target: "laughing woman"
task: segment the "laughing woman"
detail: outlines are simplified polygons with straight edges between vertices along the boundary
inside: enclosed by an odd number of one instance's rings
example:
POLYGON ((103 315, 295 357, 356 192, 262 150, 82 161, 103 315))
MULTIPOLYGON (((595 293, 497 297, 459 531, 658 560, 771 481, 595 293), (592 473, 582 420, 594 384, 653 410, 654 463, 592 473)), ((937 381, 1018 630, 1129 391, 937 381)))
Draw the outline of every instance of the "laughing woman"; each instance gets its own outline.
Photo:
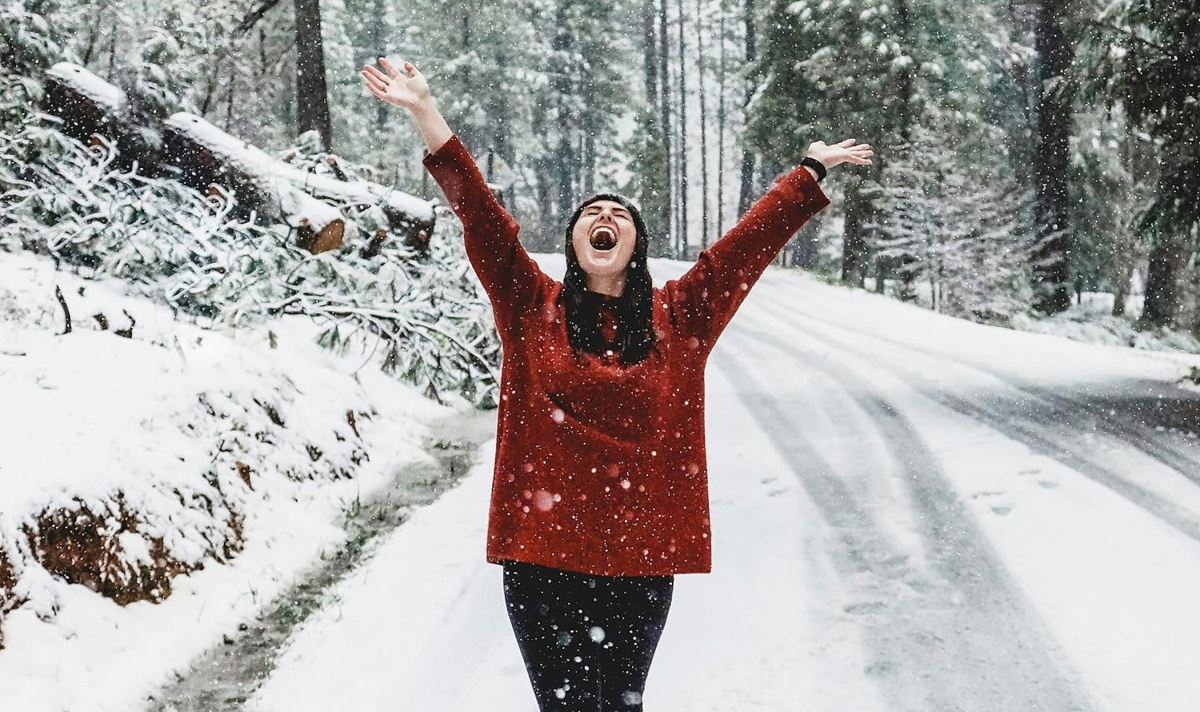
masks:
POLYGON ((649 235, 635 205, 617 193, 600 193, 584 199, 567 222, 565 234, 566 275, 561 283, 543 273, 518 241, 519 225, 494 197, 469 153, 439 113, 424 76, 409 62, 401 70, 382 60, 361 70, 367 89, 378 98, 411 112, 430 151, 423 161, 463 225, 467 255, 491 302, 503 352, 496 452, 487 534, 486 561, 503 566, 504 595, 511 623, 541 712, 641 711, 645 680, 672 601, 673 575, 711 571, 711 540, 704 430, 704 372, 707 356, 753 284, 792 235, 830 202, 818 184, 828 168, 844 162, 869 165, 870 147, 848 139, 835 145, 813 142, 800 164, 780 178, 720 240, 704 251, 685 275, 654 288, 647 264, 649 235))

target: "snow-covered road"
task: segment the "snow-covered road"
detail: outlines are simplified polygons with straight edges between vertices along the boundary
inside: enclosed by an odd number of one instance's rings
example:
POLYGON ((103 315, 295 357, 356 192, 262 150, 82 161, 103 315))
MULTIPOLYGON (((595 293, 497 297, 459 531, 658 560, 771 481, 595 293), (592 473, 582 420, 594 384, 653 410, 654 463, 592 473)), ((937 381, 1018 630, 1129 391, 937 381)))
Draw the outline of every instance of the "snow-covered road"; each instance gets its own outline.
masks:
MULTIPOLYGON (((715 349, 708 372, 707 426, 713 511, 714 571, 710 575, 677 577, 674 602, 646 689, 650 712, 839 710, 1189 712, 1200 693, 1200 442, 1185 430, 1200 430, 1200 394, 1174 386, 1184 360, 972 324, 773 268, 761 279, 715 349)), ((339 585, 332 604, 298 632, 248 709, 284 712, 331 709, 526 712, 536 708, 503 605, 499 568, 482 561, 493 443, 464 483, 412 517, 369 562, 339 585)), ((686 264, 654 262, 656 285, 680 273, 686 264)), ((562 255, 537 255, 548 274, 562 276, 562 255)))

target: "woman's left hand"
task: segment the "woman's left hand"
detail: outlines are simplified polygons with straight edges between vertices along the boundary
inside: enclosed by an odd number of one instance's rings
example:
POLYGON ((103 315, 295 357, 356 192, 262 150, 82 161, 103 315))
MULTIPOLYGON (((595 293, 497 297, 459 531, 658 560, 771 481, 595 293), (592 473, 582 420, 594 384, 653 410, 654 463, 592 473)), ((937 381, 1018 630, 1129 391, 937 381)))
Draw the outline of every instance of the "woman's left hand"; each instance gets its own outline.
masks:
POLYGON ((855 139, 850 138, 831 146, 819 141, 810 144, 806 155, 814 158, 822 163, 827 168, 831 168, 844 162, 867 165, 873 162, 867 157, 873 155, 868 144, 855 144, 855 139))

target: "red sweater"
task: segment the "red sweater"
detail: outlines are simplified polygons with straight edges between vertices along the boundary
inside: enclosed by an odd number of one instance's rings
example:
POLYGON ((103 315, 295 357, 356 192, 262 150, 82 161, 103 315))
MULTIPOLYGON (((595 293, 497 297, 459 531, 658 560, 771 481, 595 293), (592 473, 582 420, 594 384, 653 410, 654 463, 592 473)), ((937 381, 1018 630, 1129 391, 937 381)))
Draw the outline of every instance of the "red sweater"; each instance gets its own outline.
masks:
POLYGON ((710 572, 712 565, 704 422, 704 375, 706 360, 718 337, 765 268, 797 230, 830 202, 808 170, 799 166, 779 179, 721 239, 702 252, 687 274, 653 289, 653 327, 659 342, 644 361, 622 368, 616 356, 574 355, 567 337, 565 307, 558 300, 563 284, 542 272, 518 240, 519 225, 495 198, 457 135, 423 161, 464 226, 466 254, 490 299, 503 350, 497 440, 486 549, 488 563, 516 560, 596 575, 655 575, 710 572))

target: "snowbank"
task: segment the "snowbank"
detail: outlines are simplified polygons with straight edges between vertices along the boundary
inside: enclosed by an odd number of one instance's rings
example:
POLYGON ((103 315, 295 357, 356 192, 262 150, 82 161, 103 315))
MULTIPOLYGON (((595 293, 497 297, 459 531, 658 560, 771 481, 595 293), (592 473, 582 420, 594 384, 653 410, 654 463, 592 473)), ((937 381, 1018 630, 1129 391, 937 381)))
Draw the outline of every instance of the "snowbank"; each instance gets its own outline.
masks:
POLYGON ((54 269, 48 259, 0 252, 0 387, 6 406, 0 414, 0 623, 3 627, 0 656, 0 709, 136 709, 148 690, 268 602, 305 565, 345 535, 334 523, 346 503, 383 485, 399 464, 429 457, 419 449, 426 422, 450 412, 370 365, 371 356, 336 357, 312 343, 318 328, 305 318, 289 318, 252 330, 222 333, 175 321, 167 308, 130 294, 122 281, 88 281, 54 269), (71 312, 72 330, 66 334, 56 285, 71 312))

